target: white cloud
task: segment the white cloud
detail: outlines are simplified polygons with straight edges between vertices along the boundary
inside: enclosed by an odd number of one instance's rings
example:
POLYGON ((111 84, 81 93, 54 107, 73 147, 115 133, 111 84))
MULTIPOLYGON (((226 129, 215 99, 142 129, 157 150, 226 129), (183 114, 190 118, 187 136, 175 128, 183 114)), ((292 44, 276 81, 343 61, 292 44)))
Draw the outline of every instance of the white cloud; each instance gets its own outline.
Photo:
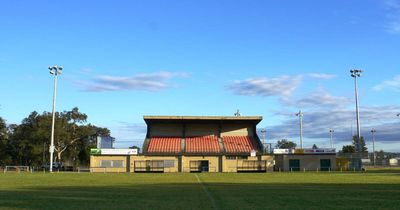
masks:
MULTIPOLYGON (((352 135, 356 129, 355 110, 352 98, 340 96, 335 96, 322 88, 319 88, 305 97, 297 100, 289 101, 283 101, 282 105, 289 106, 287 109, 282 109, 274 113, 279 118, 284 118, 281 123, 268 127, 269 139, 275 141, 284 138, 288 138, 292 140, 297 141, 299 134, 299 126, 298 118, 292 108, 301 108, 303 112, 303 136, 315 143, 329 138, 329 129, 332 128, 335 130, 334 141, 346 144, 350 144, 352 135)), ((361 128, 362 134, 367 140, 370 136, 370 130, 374 128, 379 131, 379 142, 395 142, 400 140, 400 132, 398 128, 400 119, 396 115, 400 110, 400 106, 362 106, 360 108, 361 128)))
POLYGON ((331 79, 337 76, 333 74, 317 73, 312 73, 308 75, 311 77, 317 79, 331 79))
POLYGON ((281 97, 285 99, 289 97, 298 87, 301 83, 303 79, 302 76, 281 76, 274 78, 251 78, 243 80, 239 80, 232 83, 227 88, 233 92, 238 95, 259 96, 267 97, 270 96, 277 96, 281 97))
POLYGON ((386 80, 377 85, 373 87, 373 90, 380 91, 387 89, 391 90, 400 91, 400 75, 398 75, 393 78, 394 79, 386 80))
POLYGON ((140 74, 132 76, 117 76, 103 75, 97 76, 90 81, 76 81, 77 84, 81 86, 84 90, 96 92, 107 91, 132 90, 158 91, 171 87, 169 80, 175 77, 185 77, 189 75, 185 73, 178 73, 163 71, 154 73, 146 74, 140 74))
POLYGON ((383 1, 385 6, 389 9, 400 9, 400 1, 398 0, 385 0, 383 1))
MULTIPOLYGON (((330 136, 328 130, 332 127, 335 131, 334 137, 336 142, 340 142, 351 143, 351 135, 355 133, 356 128, 355 111, 350 108, 341 108, 333 110, 328 109, 320 110, 312 110, 304 111, 303 116, 303 134, 305 138, 314 139, 326 139, 330 136)), ((369 141, 370 137, 370 130, 374 127, 377 131, 377 136, 379 135, 378 142, 396 142, 400 140, 399 123, 396 114, 400 108, 399 106, 382 106, 368 107, 361 107, 360 110, 361 134, 369 141)), ((282 123, 268 128, 270 138, 278 140, 284 138, 288 138, 297 139, 299 134, 298 118, 294 114, 290 115, 280 112, 276 114, 287 118, 282 123)))
POLYGON ((104 127, 108 127, 111 131, 112 136, 115 137, 115 142, 114 146, 117 148, 127 148, 134 145, 139 147, 141 148, 146 135, 147 129, 147 127, 145 123, 134 123, 122 122, 118 122, 118 124, 111 126, 106 126, 104 127))
POLYGON ((385 27, 389 33, 396 34, 400 34, 400 0, 384 0, 383 3, 384 6, 386 10, 386 17, 388 20, 388 22, 385 27))
POLYGON ((290 104, 299 108, 328 108, 343 107, 348 105, 351 101, 349 98, 340 96, 334 96, 332 95, 327 91, 322 88, 320 88, 315 91, 311 93, 311 94, 292 103, 290 104))

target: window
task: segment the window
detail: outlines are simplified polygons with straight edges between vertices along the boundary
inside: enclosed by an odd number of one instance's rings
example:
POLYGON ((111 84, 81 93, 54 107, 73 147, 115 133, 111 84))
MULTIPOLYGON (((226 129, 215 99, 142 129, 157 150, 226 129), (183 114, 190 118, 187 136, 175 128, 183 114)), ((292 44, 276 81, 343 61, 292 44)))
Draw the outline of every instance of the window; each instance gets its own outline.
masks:
POLYGON ((331 160, 329 159, 320 159, 320 170, 323 171, 327 171, 331 170, 331 160))
POLYGON ((101 164, 100 167, 107 168, 117 168, 124 167, 123 164, 123 160, 101 160, 101 164))
POLYGON ((112 161, 110 160, 101 160, 101 165, 99 166, 106 168, 111 168, 112 166, 112 161))
POLYGON ((246 156, 238 156, 237 159, 242 160, 247 160, 249 158, 246 156))
POLYGON ((292 171, 300 171, 300 160, 298 159, 290 159, 289 162, 289 170, 292 171))
POLYGON ((121 160, 113 160, 112 163, 112 167, 123 167, 123 161, 121 160))
POLYGON ((173 168, 175 164, 175 161, 173 160, 164 160, 164 167, 167 168, 173 168))
POLYGON ((226 156, 226 159, 229 160, 235 160, 236 158, 236 156, 226 156))

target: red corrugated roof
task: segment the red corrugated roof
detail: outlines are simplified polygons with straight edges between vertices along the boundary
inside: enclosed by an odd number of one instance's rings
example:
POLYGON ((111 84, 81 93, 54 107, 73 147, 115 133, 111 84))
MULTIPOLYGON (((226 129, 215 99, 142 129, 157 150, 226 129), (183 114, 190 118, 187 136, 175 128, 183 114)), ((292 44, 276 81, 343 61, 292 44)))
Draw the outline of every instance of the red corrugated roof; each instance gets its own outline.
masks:
POLYGON ((186 140, 186 147, 185 151, 188 153, 219 153, 220 151, 220 147, 218 142, 218 138, 215 136, 200 136, 196 137, 187 137, 186 140))
POLYGON ((247 136, 224 136, 223 139, 224 144, 226 152, 229 153, 250 153, 252 149, 257 151, 257 144, 253 141, 251 137, 247 136))
POLYGON ((181 150, 181 138, 173 137, 152 137, 150 140, 148 148, 148 152, 153 153, 179 153, 181 150))

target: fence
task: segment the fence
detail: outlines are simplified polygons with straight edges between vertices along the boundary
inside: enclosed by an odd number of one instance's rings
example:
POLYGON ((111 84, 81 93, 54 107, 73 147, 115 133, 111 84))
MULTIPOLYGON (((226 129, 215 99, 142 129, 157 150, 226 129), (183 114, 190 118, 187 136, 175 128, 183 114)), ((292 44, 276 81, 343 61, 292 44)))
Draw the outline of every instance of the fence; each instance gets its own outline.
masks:
POLYGON ((9 172, 18 172, 16 173, 25 172, 32 172, 29 166, 5 166, 5 168, 3 170, 4 173, 9 172))

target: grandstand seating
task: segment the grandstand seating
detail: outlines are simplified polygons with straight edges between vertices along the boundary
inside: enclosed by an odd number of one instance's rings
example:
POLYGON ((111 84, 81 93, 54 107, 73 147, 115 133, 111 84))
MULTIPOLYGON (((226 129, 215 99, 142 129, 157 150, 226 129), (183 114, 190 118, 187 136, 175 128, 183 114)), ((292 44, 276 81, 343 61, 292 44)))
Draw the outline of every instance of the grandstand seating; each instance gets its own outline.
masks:
POLYGON ((249 153, 253 150, 258 150, 258 148, 257 144, 251 137, 247 136, 224 136, 223 139, 223 141, 225 148, 226 153, 249 153))
POLYGON ((177 137, 151 137, 147 151, 147 152, 152 153, 177 153, 181 152, 181 138, 177 137))
POLYGON ((213 135, 208 136, 188 137, 186 139, 186 143, 185 152, 188 153, 219 153, 221 152, 217 137, 213 135))

